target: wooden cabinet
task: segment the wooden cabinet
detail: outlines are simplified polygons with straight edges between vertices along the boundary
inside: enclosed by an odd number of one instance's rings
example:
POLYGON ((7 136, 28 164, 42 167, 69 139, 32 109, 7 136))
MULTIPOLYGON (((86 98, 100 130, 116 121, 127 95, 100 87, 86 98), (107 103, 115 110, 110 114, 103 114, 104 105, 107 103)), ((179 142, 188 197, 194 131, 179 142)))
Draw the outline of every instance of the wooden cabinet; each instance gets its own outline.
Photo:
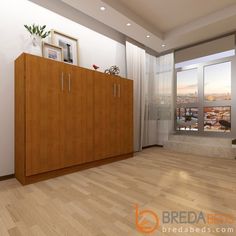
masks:
POLYGON ((63 109, 62 116, 64 124, 62 125, 64 142, 63 163, 63 167, 66 167, 78 164, 89 162, 94 160, 93 141, 94 132, 93 117, 94 113, 93 104, 93 72, 89 70, 82 68, 65 64, 64 77, 65 84, 64 91, 63 109))
MULTIPOLYGON (((25 94, 25 104, 21 104, 23 110, 25 105, 25 159, 26 176, 28 176, 40 173, 57 169, 61 167, 62 153, 62 146, 61 139, 62 135, 60 127, 62 127, 61 111, 62 97, 63 96, 60 85, 61 64, 41 58, 30 56, 25 56, 25 76, 24 80, 25 94)), ((16 130, 18 126, 23 124, 16 124, 16 130)), ((18 102, 16 99, 16 107, 18 102)), ((20 81, 16 81, 17 84, 20 81)))
POLYGON ((119 107, 118 109, 119 113, 119 117, 120 137, 121 142, 120 151, 122 153, 132 153, 133 151, 133 81, 126 79, 120 79, 118 83, 118 89, 119 107))
POLYGON ((117 143, 116 142, 116 126, 115 128, 116 111, 115 82, 117 81, 110 76, 106 74, 100 73, 95 73, 94 90, 94 96, 95 108, 94 106, 95 112, 94 116, 95 130, 94 144, 95 152, 95 159, 98 160, 110 157, 111 156, 115 156, 115 151, 117 143))
POLYGON ((116 157, 127 157, 132 156, 133 148, 133 106, 132 81, 115 76, 112 76, 83 68, 27 54, 23 54, 15 61, 15 174, 17 178, 21 183, 26 184, 95 165, 102 164, 101 160, 116 157))
POLYGON ((133 152, 133 81, 115 76, 112 76, 100 73, 96 74, 94 90, 95 88, 95 116, 95 156, 96 160, 107 158, 111 156, 117 156, 133 152))

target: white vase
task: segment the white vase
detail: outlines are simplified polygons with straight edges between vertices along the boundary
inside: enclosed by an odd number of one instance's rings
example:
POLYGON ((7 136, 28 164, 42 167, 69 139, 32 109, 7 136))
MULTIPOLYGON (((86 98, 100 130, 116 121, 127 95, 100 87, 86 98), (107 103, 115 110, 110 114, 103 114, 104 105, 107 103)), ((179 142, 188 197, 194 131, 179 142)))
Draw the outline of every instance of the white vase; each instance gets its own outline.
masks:
POLYGON ((42 38, 40 36, 33 34, 32 34, 30 39, 29 50, 28 48, 28 53, 39 56, 42 56, 42 38))

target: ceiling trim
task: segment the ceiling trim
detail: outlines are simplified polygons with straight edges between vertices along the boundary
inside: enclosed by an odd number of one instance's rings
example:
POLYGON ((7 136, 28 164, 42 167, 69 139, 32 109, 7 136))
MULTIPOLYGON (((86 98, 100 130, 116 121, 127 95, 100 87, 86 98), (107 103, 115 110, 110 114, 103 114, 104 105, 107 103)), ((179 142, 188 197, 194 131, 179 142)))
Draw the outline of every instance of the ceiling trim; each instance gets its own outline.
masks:
POLYGON ((134 22, 135 22, 149 31, 157 36, 162 39, 164 38, 164 36, 163 32, 162 32, 154 26, 149 24, 143 19, 134 12, 131 10, 125 7, 116 0, 102 0, 102 1, 118 11, 130 19, 134 22))
POLYGON ((137 41, 158 52, 162 50, 163 39, 155 34, 151 32, 131 19, 109 5, 99 0, 60 0, 65 3, 79 10, 101 22, 113 28, 127 36, 136 40, 137 41), (99 7, 103 6, 107 9, 105 11, 101 11, 99 7), (126 26, 127 23, 131 23, 131 27, 126 26), (149 34, 149 38, 145 37, 149 34))
POLYGON ((164 39, 167 40, 170 38, 177 37, 186 33, 193 32, 191 31, 197 30, 205 26, 215 23, 219 21, 224 20, 233 16, 236 15, 236 3, 235 5, 228 7, 222 10, 220 10, 207 16, 201 18, 191 22, 190 23, 183 26, 177 28, 173 30, 168 32, 164 35, 164 39))
MULTIPOLYGON (((190 48, 195 46, 199 46, 198 45, 206 43, 219 39, 232 35, 235 35, 236 36, 236 31, 232 31, 234 32, 231 32, 224 34, 214 37, 213 37, 209 39, 198 42, 184 46, 184 47, 175 48, 174 51, 175 52, 190 48)), ((236 41, 235 44, 236 46, 236 41)), ((234 38, 236 39, 236 37, 234 38)))
POLYGON ((150 49, 160 54, 171 51, 197 44, 200 42, 204 42, 210 38, 216 38, 220 35, 224 35, 236 31, 236 26, 233 22, 236 20, 236 4, 213 13, 207 16, 200 18, 182 26, 176 28, 164 34, 156 29, 152 25, 148 25, 146 21, 130 10, 126 9, 116 0, 53 0, 49 1, 45 0, 29 0, 38 3, 44 7, 50 5, 50 9, 89 28, 116 40, 117 34, 123 44, 126 38, 126 37, 132 39, 150 49), (105 11, 100 10, 101 5, 105 7, 105 11), (132 25, 129 27, 125 26, 128 22, 132 25), (70 17, 69 9, 71 9, 72 13, 70 17), (218 26, 218 22, 221 27, 220 29, 218 26), (167 46, 162 47, 163 43, 167 46), (149 38, 145 37, 149 34, 149 38), (90 24, 86 23, 87 20, 90 24))

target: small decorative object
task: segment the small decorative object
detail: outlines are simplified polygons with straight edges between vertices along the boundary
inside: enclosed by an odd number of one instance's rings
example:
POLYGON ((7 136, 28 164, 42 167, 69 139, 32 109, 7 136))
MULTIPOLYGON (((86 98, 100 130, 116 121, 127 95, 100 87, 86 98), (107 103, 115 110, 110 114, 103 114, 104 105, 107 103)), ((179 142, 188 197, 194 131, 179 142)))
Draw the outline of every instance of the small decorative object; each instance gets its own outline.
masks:
POLYGON ((70 64, 79 65, 79 55, 78 50, 79 48, 78 43, 78 39, 77 39, 73 37, 57 31, 55 30, 51 30, 52 44, 56 45, 62 48, 63 52, 63 61, 70 64))
POLYGON ((114 65, 115 66, 112 66, 108 69, 107 69, 103 72, 111 75, 119 75, 120 71, 119 67, 114 65))
POLYGON ((62 61, 63 57, 62 48, 48 43, 45 43, 44 41, 43 46, 43 57, 51 59, 58 61, 62 61))
POLYGON ((100 67, 94 64, 93 65, 94 70, 100 69, 98 68, 100 67))
POLYGON ((29 25, 24 25, 24 26, 30 34, 31 36, 31 41, 28 50, 29 53, 36 55, 42 56, 42 39, 46 38, 50 33, 50 31, 45 31, 46 27, 46 25, 41 26, 33 24, 34 25, 27 26, 29 25))

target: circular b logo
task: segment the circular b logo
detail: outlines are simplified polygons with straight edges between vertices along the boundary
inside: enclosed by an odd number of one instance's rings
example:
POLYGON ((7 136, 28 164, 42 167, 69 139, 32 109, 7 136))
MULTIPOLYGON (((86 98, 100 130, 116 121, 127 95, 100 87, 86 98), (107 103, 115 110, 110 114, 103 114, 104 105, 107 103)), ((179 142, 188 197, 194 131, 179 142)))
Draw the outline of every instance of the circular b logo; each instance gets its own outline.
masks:
POLYGON ((136 229, 139 231, 143 233, 152 233, 156 230, 158 230, 160 226, 160 222, 158 217, 156 213, 150 210, 147 210, 139 211, 139 209, 138 205, 135 205, 136 213, 136 229))

